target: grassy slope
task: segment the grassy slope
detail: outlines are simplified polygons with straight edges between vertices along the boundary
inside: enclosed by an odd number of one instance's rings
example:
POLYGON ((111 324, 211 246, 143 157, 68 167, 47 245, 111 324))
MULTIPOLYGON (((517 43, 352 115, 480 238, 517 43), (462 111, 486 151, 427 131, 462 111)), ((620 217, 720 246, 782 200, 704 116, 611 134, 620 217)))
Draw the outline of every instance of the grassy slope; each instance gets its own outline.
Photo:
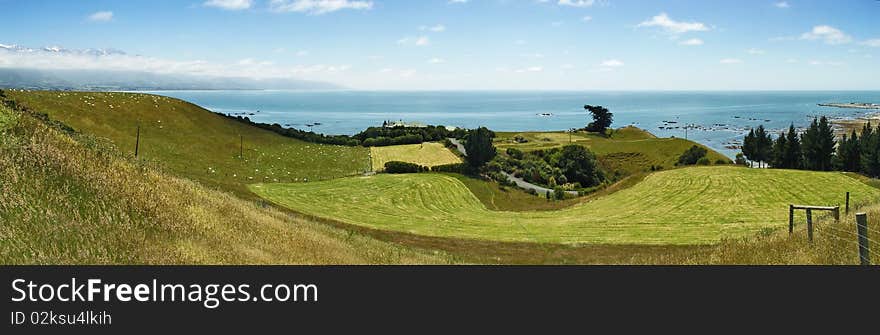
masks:
POLYGON ((433 166, 463 162, 460 158, 440 143, 424 143, 422 144, 416 144, 374 147, 370 148, 373 169, 377 171, 384 169, 384 163, 391 161, 398 161, 409 162, 425 166, 433 166))
POLYGON ((766 229, 779 228, 787 222, 787 206, 789 202, 823 205, 838 204, 846 191, 852 191, 854 202, 864 202, 880 197, 880 191, 844 174, 781 170, 765 170, 730 167, 698 167, 666 171, 650 175, 634 186, 568 209, 548 212, 506 212, 490 211, 456 178, 438 174, 383 175, 301 184, 262 184, 253 186, 254 192, 274 202, 305 213, 357 225, 436 236, 522 242, 617 244, 703 244, 718 243, 721 239, 747 236, 766 229))
POLYGON ((304 142, 288 138, 218 116, 200 107, 177 99, 145 94, 84 92, 6 91, 6 95, 38 112, 43 113, 72 127, 78 131, 110 139, 121 151, 133 154, 138 123, 141 127, 139 158, 158 162, 180 176, 218 186, 246 197, 251 197, 244 184, 258 182, 290 182, 327 179, 361 173, 369 169, 369 151, 365 148, 324 145, 304 142), (240 134, 244 140, 244 159, 238 159, 240 148, 240 134))
MULTIPOLYGON (((560 132, 499 132, 494 142, 500 151, 512 147, 527 151, 557 147, 571 143, 582 144, 595 153, 602 164, 610 170, 618 170, 631 174, 648 171, 652 165, 661 166, 666 169, 673 168, 679 157, 684 151, 697 143, 679 138, 658 138, 646 131, 633 127, 624 127, 614 131, 609 139, 595 134, 582 132, 571 134, 560 132), (522 136, 530 141, 524 143, 516 143, 512 141, 515 136, 522 136)), ((730 161, 725 156, 708 148, 707 156, 713 163, 719 159, 730 161)))
POLYGON ((177 178, 121 155, 105 140, 84 135, 68 135, 28 116, 17 114, 0 105, 0 264, 274 264, 285 263, 308 264, 387 263, 447 263, 446 257, 368 238, 361 235, 305 220, 271 208, 264 208, 226 193, 210 189, 184 179, 177 178))

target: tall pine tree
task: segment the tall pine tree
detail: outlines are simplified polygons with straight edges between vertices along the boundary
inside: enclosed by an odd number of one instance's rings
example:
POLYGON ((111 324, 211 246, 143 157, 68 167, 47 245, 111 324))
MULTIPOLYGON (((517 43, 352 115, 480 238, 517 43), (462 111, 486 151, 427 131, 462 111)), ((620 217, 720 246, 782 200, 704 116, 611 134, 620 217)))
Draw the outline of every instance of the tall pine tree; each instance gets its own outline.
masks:
POLYGON ((792 123, 789 128, 786 138, 786 146, 784 154, 784 168, 797 169, 802 168, 802 162, 803 158, 800 139, 792 123))
POLYGON ((788 144, 787 143, 785 132, 781 132, 774 143, 772 153, 771 165, 775 168, 787 168, 785 160, 785 151, 788 144))
POLYGON ((863 128, 860 140, 860 156, 861 172, 869 176, 874 177, 880 176, 880 152, 878 152, 878 133, 874 131, 869 121, 863 128))

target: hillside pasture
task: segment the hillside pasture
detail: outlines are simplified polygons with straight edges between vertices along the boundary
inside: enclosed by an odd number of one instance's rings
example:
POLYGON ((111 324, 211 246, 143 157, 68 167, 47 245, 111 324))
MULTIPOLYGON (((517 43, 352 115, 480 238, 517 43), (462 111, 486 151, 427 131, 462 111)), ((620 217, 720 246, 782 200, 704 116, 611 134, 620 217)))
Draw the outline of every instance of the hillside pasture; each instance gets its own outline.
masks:
MULTIPOLYGON (((628 175, 649 171, 651 166, 660 167, 666 169, 674 168, 679 156, 686 150, 694 145, 703 146, 698 143, 680 138, 658 138, 648 132, 635 127, 625 127, 614 130, 610 137, 605 137, 594 133, 578 132, 573 133, 561 132, 498 132, 494 143, 501 153, 508 148, 516 148, 526 152, 537 150, 555 148, 570 144, 582 145, 591 150, 606 169, 621 172, 628 175), (529 141, 524 143, 518 143, 513 140, 518 136, 529 141)), ((714 162, 718 160, 731 161, 727 157, 707 147, 709 161, 714 162)))
POLYGON ((458 156, 440 143, 427 142, 420 144, 415 144, 373 147, 370 148, 373 171, 380 171, 384 169, 384 163, 391 161, 396 161, 407 162, 429 167, 447 164, 459 163, 463 162, 458 156))
POLYGON ((441 174, 380 175, 308 183, 250 185, 253 191, 268 200, 306 214, 354 225, 432 236, 512 242, 558 243, 572 245, 595 244, 689 245, 714 244, 726 239, 750 236, 759 232, 787 227, 788 203, 835 205, 841 202, 846 191, 851 191, 854 203, 865 203, 880 197, 880 191, 844 174, 786 170, 752 169, 719 166, 677 169, 652 174, 633 186, 579 205, 555 211, 510 212, 489 210, 459 179, 441 174))
POLYGON ((340 146, 309 143, 289 138, 217 115, 196 105, 180 100, 151 94, 107 92, 66 92, 6 90, 5 95, 37 112, 47 114, 51 119, 60 121, 80 132, 106 138, 112 141, 120 152, 134 155, 137 131, 140 126, 139 159, 154 162, 181 176, 234 192, 252 199, 244 184, 260 182, 297 182, 328 179, 359 174, 369 170, 369 148, 340 146))

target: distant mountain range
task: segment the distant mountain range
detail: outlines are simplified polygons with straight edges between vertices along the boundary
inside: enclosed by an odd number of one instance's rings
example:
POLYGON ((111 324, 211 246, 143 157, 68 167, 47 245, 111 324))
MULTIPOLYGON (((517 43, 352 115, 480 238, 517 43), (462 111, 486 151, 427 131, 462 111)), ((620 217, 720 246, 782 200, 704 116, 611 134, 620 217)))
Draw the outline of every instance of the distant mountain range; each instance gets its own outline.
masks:
POLYGON ((37 49, 18 46, 0 44, 0 88, 44 89, 49 90, 245 90, 268 89, 312 90, 327 89, 340 89, 340 86, 330 83, 315 81, 292 79, 255 79, 249 78, 206 76, 179 74, 164 74, 145 71, 89 69, 51 69, 27 67, 17 67, 15 63, 4 63, 3 53, 21 58, 26 57, 36 58, 43 57, 51 61, 53 57, 63 57, 98 58, 103 57, 126 56, 125 52, 113 49, 90 49, 76 50, 57 47, 46 47, 37 49))

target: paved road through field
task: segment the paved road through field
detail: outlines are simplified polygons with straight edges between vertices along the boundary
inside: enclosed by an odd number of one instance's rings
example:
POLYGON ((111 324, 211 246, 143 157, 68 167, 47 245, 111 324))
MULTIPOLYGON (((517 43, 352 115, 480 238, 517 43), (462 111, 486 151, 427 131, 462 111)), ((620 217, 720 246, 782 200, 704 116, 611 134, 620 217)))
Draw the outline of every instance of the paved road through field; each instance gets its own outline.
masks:
MULTIPOLYGON (((511 181, 521 188, 526 189, 532 189, 542 196, 546 196, 546 193, 554 191, 528 182, 520 178, 514 176, 506 172, 502 171, 501 173, 507 177, 509 181, 511 181)), ((452 138, 448 138, 449 141, 455 145, 459 152, 466 156, 467 156, 466 151, 463 145, 458 139, 452 138)), ((566 191, 567 194, 571 195, 578 196, 578 191, 566 191)))

